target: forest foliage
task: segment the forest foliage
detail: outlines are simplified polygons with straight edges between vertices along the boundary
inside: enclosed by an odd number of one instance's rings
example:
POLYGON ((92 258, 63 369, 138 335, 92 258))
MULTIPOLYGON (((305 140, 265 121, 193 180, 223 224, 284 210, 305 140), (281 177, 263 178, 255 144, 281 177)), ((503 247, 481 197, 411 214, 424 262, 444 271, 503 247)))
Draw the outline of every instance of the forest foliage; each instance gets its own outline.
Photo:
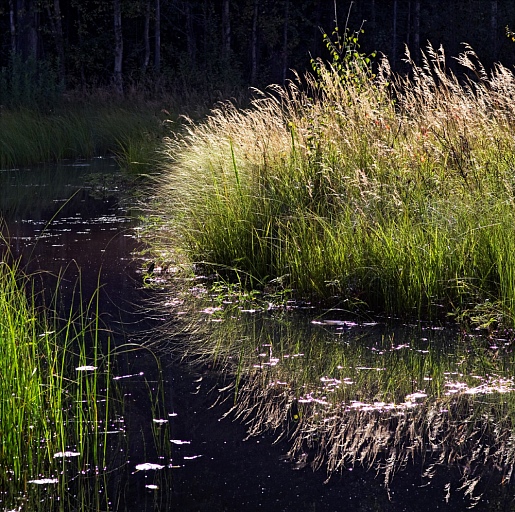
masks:
POLYGON ((506 26, 515 27, 515 4, 508 0, 469 0, 462 2, 399 0, 380 2, 373 0, 340 1, 328 0, 126 0, 11 0, 0 5, 0 104, 6 106, 24 104, 45 106, 56 101, 63 92, 71 90, 96 90, 111 87, 120 94, 145 91, 151 95, 174 92, 186 95, 198 93, 213 99, 227 98, 251 86, 262 87, 271 83, 282 83, 292 76, 292 68, 302 72, 309 67, 310 57, 330 58, 319 29, 329 32, 335 28, 336 17, 354 31, 363 25, 362 50, 367 55, 376 50, 385 54, 395 70, 403 71, 404 44, 408 46, 415 61, 420 60, 419 48, 430 42, 436 48, 443 45, 449 55, 458 55, 463 42, 470 44, 488 68, 497 60, 510 67, 515 61, 513 43, 506 36, 506 26))

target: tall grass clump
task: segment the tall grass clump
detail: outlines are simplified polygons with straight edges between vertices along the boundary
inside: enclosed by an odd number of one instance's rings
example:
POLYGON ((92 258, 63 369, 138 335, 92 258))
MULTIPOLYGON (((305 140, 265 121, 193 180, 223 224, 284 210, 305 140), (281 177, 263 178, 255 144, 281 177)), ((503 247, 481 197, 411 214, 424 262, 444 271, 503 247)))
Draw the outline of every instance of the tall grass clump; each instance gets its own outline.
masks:
POLYGON ((499 63, 488 73, 468 46, 456 60, 465 70, 460 78, 449 70, 443 49, 427 48, 420 66, 407 56, 411 71, 406 77, 392 73, 387 59, 382 59, 375 74, 364 56, 342 59, 343 68, 315 60, 316 75, 307 75, 283 88, 272 86, 268 92, 258 94, 248 109, 238 109, 228 102, 213 110, 204 123, 190 125, 183 133, 166 141, 163 151, 166 162, 154 209, 161 222, 151 244, 163 257, 177 251, 189 262, 206 264, 217 270, 229 268, 251 278, 251 284, 285 283, 299 296, 367 304, 370 308, 390 314, 429 315, 454 311, 465 315, 486 304, 486 322, 495 317, 511 324, 515 318, 514 172, 515 74, 499 63))

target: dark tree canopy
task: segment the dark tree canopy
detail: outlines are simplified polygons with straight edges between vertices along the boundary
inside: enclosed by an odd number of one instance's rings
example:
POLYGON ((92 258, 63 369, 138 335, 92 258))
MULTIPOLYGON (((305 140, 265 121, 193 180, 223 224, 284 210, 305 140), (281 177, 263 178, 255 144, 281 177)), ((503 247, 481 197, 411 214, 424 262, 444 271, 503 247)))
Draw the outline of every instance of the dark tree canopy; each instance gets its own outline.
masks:
MULTIPOLYGON (((509 66, 515 62, 515 45, 506 35, 506 27, 515 28, 515 3, 511 0, 357 0, 351 1, 316 0, 3 0, 0 4, 0 53, 1 83, 5 92, 21 69, 31 69, 34 77, 50 71, 61 89, 82 87, 111 86, 120 93, 128 86, 143 85, 156 92, 158 86, 173 90, 219 91, 223 94, 237 87, 258 86, 282 82, 291 76, 291 68, 302 72, 310 67, 310 56, 328 57, 319 27, 330 33, 335 28, 335 3, 340 32, 347 23, 350 30, 365 28, 360 41, 363 52, 377 51, 388 55, 394 69, 402 71, 405 44, 417 60, 420 56, 419 47, 431 42, 436 48, 442 44, 448 56, 458 55, 464 42, 473 47, 487 68, 498 60, 509 66)), ((0 94, 0 103, 7 100, 0 94)))

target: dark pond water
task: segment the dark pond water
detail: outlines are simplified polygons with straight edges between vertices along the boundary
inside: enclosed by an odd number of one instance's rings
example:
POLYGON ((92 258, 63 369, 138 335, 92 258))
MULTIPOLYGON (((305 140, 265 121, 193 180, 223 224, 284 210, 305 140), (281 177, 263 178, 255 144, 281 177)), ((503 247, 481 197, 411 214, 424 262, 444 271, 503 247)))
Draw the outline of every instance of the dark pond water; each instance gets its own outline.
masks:
MULTIPOLYGON (((413 511, 446 510, 515 510, 512 471, 515 461, 515 398, 513 342, 427 325, 389 327, 383 323, 350 321, 341 310, 321 314, 313 309, 277 309, 243 301, 232 301, 224 292, 210 297, 199 280, 174 285, 173 274, 155 272, 152 291, 142 285, 146 262, 133 256, 142 248, 130 195, 123 192, 123 178, 109 158, 45 169, 0 171, 0 216, 13 253, 28 271, 47 270, 45 277, 36 279, 49 295, 59 285, 64 302, 69 299, 80 275, 84 298, 101 285, 100 315, 116 345, 131 347, 117 356, 117 379, 122 393, 126 443, 114 457, 107 481, 100 491, 110 495, 109 510, 248 511, 413 511), (135 347, 144 339, 155 339, 152 353, 135 347)), ((82 503, 95 510, 95 496, 82 496, 82 503)))

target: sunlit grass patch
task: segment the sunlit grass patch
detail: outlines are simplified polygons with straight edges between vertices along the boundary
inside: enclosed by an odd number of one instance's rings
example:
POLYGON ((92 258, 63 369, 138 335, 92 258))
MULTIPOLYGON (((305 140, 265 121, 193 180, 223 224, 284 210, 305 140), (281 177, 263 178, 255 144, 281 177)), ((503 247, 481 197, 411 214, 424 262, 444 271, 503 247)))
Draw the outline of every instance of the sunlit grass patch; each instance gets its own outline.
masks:
POLYGON ((498 64, 488 75, 469 48, 457 59, 476 79, 458 78, 447 70, 444 52, 428 47, 422 67, 412 62, 409 78, 393 74, 384 59, 375 78, 356 67, 357 80, 344 81, 332 67, 319 63, 317 77, 307 76, 302 87, 296 83, 259 95, 248 110, 240 110, 227 103, 212 111, 205 122, 191 125, 181 135, 168 139, 163 148, 165 167, 153 212, 162 219, 153 243, 157 253, 178 251, 193 263, 235 270, 253 286, 265 286, 280 279, 299 297, 312 297, 323 300, 346 299, 389 314, 435 316, 454 311, 468 311, 472 305, 489 301, 498 305, 497 316, 510 325, 515 317, 513 277, 513 241, 515 141, 512 136, 515 117, 512 97, 515 86, 514 73, 498 64))

